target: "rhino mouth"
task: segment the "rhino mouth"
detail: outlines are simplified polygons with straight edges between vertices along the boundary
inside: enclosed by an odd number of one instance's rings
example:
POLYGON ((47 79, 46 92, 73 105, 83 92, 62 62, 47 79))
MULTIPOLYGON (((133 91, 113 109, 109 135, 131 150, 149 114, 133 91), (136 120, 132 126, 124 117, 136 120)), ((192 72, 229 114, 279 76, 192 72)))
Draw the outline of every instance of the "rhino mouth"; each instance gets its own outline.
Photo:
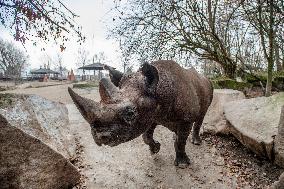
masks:
POLYGON ((125 132, 125 127, 119 124, 108 124, 107 126, 103 127, 97 127, 97 126, 92 128, 92 134, 96 144, 100 146, 104 145, 111 146, 111 147, 116 146, 126 141, 130 137, 126 134, 129 132, 125 132))

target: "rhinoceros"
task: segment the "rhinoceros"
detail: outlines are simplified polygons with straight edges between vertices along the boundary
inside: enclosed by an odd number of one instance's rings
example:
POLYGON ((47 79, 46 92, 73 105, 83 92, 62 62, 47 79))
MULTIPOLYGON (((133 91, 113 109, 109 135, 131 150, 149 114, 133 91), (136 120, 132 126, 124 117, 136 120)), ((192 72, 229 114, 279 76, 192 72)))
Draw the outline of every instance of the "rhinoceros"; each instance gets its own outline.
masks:
POLYGON ((101 102, 96 102, 78 95, 70 88, 68 89, 70 96, 86 121, 90 124, 93 137, 97 145, 103 145, 115 146, 133 139, 141 135, 144 141, 149 147, 151 153, 158 153, 160 149, 160 143, 153 139, 153 134, 157 125, 163 125, 176 134, 174 144, 176 155, 174 164, 182 168, 186 167, 191 163, 185 151, 186 142, 192 128, 192 142, 198 146, 201 142, 199 132, 205 115, 213 97, 213 88, 211 83, 208 79, 201 75, 193 68, 189 69, 185 69, 175 62, 167 60, 161 60, 150 63, 144 63, 136 73, 128 74, 123 74, 111 67, 105 66, 109 71, 110 79, 102 78, 99 84, 99 91, 101 98, 101 102))

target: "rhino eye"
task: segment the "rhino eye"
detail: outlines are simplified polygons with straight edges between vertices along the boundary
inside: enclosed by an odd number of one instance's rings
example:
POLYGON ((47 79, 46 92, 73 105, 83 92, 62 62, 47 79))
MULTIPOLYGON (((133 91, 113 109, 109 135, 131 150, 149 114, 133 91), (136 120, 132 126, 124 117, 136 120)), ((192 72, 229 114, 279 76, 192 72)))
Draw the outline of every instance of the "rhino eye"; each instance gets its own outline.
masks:
POLYGON ((125 108, 123 113, 123 117, 125 121, 129 122, 135 120, 137 112, 135 107, 131 107, 129 106, 125 108))

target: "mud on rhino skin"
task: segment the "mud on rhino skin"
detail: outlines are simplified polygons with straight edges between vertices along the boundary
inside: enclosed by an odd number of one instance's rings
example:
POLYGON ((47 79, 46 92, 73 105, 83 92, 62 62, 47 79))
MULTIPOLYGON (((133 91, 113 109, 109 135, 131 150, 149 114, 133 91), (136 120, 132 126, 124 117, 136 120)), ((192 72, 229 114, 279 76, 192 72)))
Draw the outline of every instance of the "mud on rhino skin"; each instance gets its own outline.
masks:
POLYGON ((205 115, 213 97, 213 88, 211 83, 208 79, 197 73, 196 69, 185 69, 181 67, 174 61, 162 60, 150 63, 144 63, 136 73, 125 75, 109 66, 104 67, 110 72, 110 80, 104 77, 100 82, 99 89, 101 100, 99 103, 80 96, 74 92, 71 88, 68 88, 69 94, 82 115, 90 125, 93 137, 97 145, 104 145, 115 146, 138 137, 142 134, 143 140, 149 147, 151 153, 158 153, 160 149, 160 142, 153 140, 153 134, 157 125, 163 125, 176 134, 174 145, 176 154, 175 165, 182 168, 187 167, 190 161, 185 151, 186 141, 192 128, 192 142, 197 145, 201 144, 201 140, 199 135, 199 131, 205 115))

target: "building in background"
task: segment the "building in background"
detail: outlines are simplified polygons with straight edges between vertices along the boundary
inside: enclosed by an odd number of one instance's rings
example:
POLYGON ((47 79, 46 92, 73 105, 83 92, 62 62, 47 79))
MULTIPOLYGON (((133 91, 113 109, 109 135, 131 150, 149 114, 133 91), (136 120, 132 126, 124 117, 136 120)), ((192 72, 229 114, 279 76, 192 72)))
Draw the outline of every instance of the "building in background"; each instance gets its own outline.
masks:
POLYGON ((29 79, 28 77, 28 80, 32 80, 47 81, 48 79, 57 80, 59 77, 59 72, 54 71, 48 68, 41 68, 40 66, 40 69, 30 71, 32 72, 30 72, 31 74, 29 79))
POLYGON ((108 77, 108 74, 104 73, 103 72, 104 68, 104 64, 97 62, 99 63, 95 63, 84 66, 77 68, 83 70, 83 73, 85 73, 85 75, 83 74, 81 78, 83 78, 80 80, 95 80, 93 81, 98 80, 98 81, 103 77, 108 77), (88 73, 86 72, 87 70, 88 72, 88 73))

